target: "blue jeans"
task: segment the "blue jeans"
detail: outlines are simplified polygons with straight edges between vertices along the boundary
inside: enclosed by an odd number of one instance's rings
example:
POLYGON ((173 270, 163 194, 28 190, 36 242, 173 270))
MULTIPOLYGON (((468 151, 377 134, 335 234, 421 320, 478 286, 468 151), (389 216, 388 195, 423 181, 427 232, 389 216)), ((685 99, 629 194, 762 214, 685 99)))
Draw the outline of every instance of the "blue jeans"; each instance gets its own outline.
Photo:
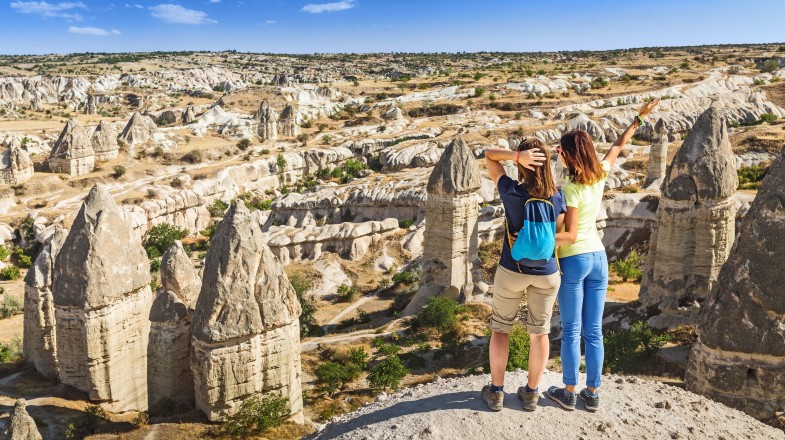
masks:
POLYGON ((563 331, 562 332, 561 357, 563 370, 563 380, 565 385, 577 385, 578 375, 581 357, 580 340, 582 334, 585 344, 585 359, 587 374, 587 386, 595 388, 600 387, 604 356, 604 350, 602 328, 602 321, 608 283, 608 265, 606 253, 601 251, 565 257, 559 260, 562 272, 562 280, 558 296, 558 302, 563 331))

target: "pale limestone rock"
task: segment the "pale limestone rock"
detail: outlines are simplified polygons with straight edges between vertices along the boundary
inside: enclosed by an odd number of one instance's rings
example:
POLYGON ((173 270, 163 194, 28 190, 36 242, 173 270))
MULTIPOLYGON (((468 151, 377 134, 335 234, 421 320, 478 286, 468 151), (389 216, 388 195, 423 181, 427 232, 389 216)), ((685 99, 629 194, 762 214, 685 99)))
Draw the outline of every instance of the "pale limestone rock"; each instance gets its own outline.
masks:
POLYGON ((105 162, 118 158, 119 146, 117 140, 117 134, 113 128, 111 123, 101 121, 94 131, 91 137, 92 148, 94 150, 96 162, 105 162))
POLYGON ((188 106, 184 112, 182 118, 182 124, 185 125, 190 124, 196 121, 196 116, 195 111, 193 106, 188 106))
POLYGON ((90 192, 74 221, 72 228, 55 260, 53 275, 53 291, 57 332, 57 357, 61 382, 88 393, 91 400, 99 401, 111 412, 142 411, 148 409, 147 368, 147 350, 150 326, 149 316, 153 299, 150 287, 149 261, 138 236, 123 217, 121 211, 106 190, 95 186, 90 192))
POLYGON ((257 111, 254 116, 254 119, 258 122, 257 135, 263 140, 270 140, 274 141, 277 139, 278 131, 278 118, 275 111, 266 101, 262 101, 257 111))
POLYGON ((262 231, 243 203, 239 202, 232 205, 217 228, 205 261, 203 281, 192 324, 191 370, 194 376, 196 404, 212 421, 221 420, 237 411, 242 401, 256 394, 277 393, 288 398, 292 419, 302 423, 302 394, 300 380, 299 316, 301 312, 300 305, 280 263, 264 241, 262 231))
POLYGON ((94 168, 94 152, 87 131, 76 119, 70 118, 51 151, 49 159, 49 166, 51 171, 57 173, 62 173, 74 176, 80 176, 90 173, 94 168))
POLYGON ((432 171, 427 186, 426 219, 424 242, 422 286, 413 299, 404 311, 404 316, 416 313, 429 296, 441 294, 457 299, 467 300, 471 297, 474 289, 473 274, 475 263, 478 259, 478 197, 476 192, 481 186, 480 170, 471 151, 461 136, 457 136, 446 148, 440 160, 432 171))
POLYGON ((23 353, 26 360, 43 376, 51 380, 58 380, 58 370, 56 350, 56 329, 54 301, 52 291, 52 277, 53 263, 67 235, 67 230, 58 225, 49 244, 40 252, 31 268, 25 277, 25 285, 23 335, 23 353))
POLYGON ((135 112, 121 133, 119 138, 127 144, 131 146, 139 144, 144 144, 151 140, 153 132, 156 128, 155 123, 148 117, 144 116, 138 112, 135 112))
POLYGON ((92 95, 88 95, 84 106, 84 113, 87 115, 95 115, 97 112, 97 107, 95 97, 92 95))
POLYGON ((649 323, 656 327, 670 327, 694 322, 702 302, 711 292, 722 265, 728 257, 735 235, 736 204, 733 198, 738 182, 734 159, 721 107, 714 105, 699 117, 688 137, 680 148, 667 172, 657 213, 657 221, 652 234, 640 294, 641 303, 657 311, 649 323))
POLYGON ((162 289, 158 294, 154 302, 149 316, 151 324, 148 348, 148 367, 147 374, 148 380, 149 406, 153 407, 161 401, 172 401, 192 405, 194 400, 194 383, 189 364, 189 356, 191 337, 190 329, 191 315, 189 308, 175 291, 162 289))
POLYGON ((785 333, 783 329, 785 310, 782 262, 785 258, 785 149, 772 165, 741 225, 739 237, 721 271, 714 290, 702 308, 698 320, 698 341, 693 347, 685 380, 688 389, 741 410, 759 419, 770 419, 785 407, 785 333))
POLYGON ((15 185, 19 185, 28 181, 32 178, 34 171, 33 163, 30 159, 26 151, 19 147, 13 146, 0 154, 0 184, 15 185))
POLYGON ((13 409, 6 423, 5 429, 0 434, 0 440, 43 440, 33 419, 27 412, 25 399, 17 399, 13 409))
POLYGON ((299 125, 297 123, 297 113, 292 105, 287 105, 281 113, 278 122, 278 128, 280 136, 289 137, 297 137, 301 132, 299 125))
POLYGON ((178 297, 189 309, 193 309, 201 288, 201 280, 188 255, 183 248, 182 243, 178 240, 173 243, 163 255, 160 267, 162 290, 174 292, 178 297))
POLYGON ((663 119, 659 119, 654 128, 654 141, 651 147, 647 167, 646 179, 643 187, 650 187, 659 188, 666 173, 668 149, 669 144, 668 139, 668 132, 663 119))

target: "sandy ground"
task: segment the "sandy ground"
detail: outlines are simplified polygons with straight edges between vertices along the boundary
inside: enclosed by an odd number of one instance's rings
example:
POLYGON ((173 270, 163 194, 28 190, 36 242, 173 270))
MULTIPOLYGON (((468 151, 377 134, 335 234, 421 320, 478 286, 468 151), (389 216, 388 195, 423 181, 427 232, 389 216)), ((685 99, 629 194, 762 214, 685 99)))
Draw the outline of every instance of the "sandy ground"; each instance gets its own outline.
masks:
MULTIPOLYGON (((657 382, 650 382, 633 377, 607 376, 603 378, 601 410, 590 414, 580 401, 575 412, 567 412, 545 397, 541 397, 537 411, 525 414, 514 394, 507 393, 504 410, 499 413, 491 412, 478 397, 480 388, 490 380, 488 374, 462 378, 441 380, 409 389, 388 397, 383 396, 375 403, 338 419, 310 439, 317 439, 508 439, 648 439, 785 439, 785 433, 762 423, 743 413, 689 392, 657 382)), ((507 386, 513 393, 526 379, 526 372, 514 372, 507 375, 507 386)), ((561 374, 546 371, 540 389, 561 384, 561 374)))

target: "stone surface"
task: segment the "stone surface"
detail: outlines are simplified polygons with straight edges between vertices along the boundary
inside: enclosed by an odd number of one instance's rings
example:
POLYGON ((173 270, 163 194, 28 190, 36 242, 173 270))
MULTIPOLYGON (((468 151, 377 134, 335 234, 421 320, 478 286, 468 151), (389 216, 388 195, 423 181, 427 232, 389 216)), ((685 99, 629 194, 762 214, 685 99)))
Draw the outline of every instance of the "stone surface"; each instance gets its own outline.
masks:
POLYGON ((426 221, 424 239, 422 286, 404 311, 404 316, 416 314, 429 296, 440 294, 465 301, 471 298, 474 289, 473 274, 478 259, 478 197, 476 193, 481 184, 479 168, 470 149, 461 136, 457 136, 446 148, 444 153, 432 172, 427 184, 426 221))
POLYGON ((277 139, 278 131, 278 117, 275 111, 266 101, 262 101, 257 111, 254 116, 254 119, 258 122, 257 135, 263 140, 270 140, 274 141, 277 139))
POLYGON ((149 318, 151 322, 148 347, 148 363, 147 367, 149 406, 153 408, 160 403, 171 401, 192 405, 194 400, 194 383, 189 364, 189 359, 191 336, 190 332, 191 314, 188 305, 182 301, 180 295, 173 291, 161 289, 153 303, 149 318))
POLYGON ((140 112, 135 112, 121 133, 119 139, 131 146, 139 144, 144 144, 152 139, 152 134, 156 127, 155 123, 149 117, 143 116, 140 112))
POLYGON ((694 323, 701 304, 714 287, 721 267, 727 258, 734 241, 736 206, 733 196, 738 183, 734 160, 721 107, 715 104, 700 116, 667 170, 657 214, 657 221, 652 234, 639 296, 641 303, 653 309, 656 316, 649 321, 651 325, 661 328, 694 323))
POLYGON ((170 291, 176 294, 181 302, 186 305, 189 309, 193 309, 201 288, 201 280, 181 242, 177 240, 167 250, 162 257, 160 270, 161 276, 161 283, 163 291, 170 291))
POLYGON ((87 115, 95 115, 97 112, 96 98, 92 95, 88 95, 84 106, 84 113, 87 115))
POLYGON ((182 120, 182 124, 185 125, 190 124, 196 121, 196 116, 195 111, 193 106, 188 106, 184 112, 183 113, 182 120))
POLYGON ((13 185, 19 185, 28 181, 33 177, 34 171, 33 163, 26 151, 17 146, 13 146, 0 154, 0 184, 13 185))
POLYGON ((232 205, 217 228, 206 258, 201 291, 197 301, 192 326, 191 368, 195 383, 196 405, 213 421, 220 420, 236 412, 243 400, 256 394, 276 393, 287 397, 293 419, 302 423, 302 394, 300 380, 299 316, 301 311, 299 303, 280 263, 266 244, 260 227, 243 203, 239 202, 232 205))
POLYGON ((785 407, 785 294, 783 290, 783 262, 785 258, 785 149, 772 165, 741 225, 739 237, 721 271, 714 290, 701 311, 698 321, 698 342, 694 345, 685 381, 689 389, 743 411, 759 419, 769 419, 785 407))
POLYGON ((54 301, 52 291, 52 278, 53 264, 67 235, 67 231, 61 226, 57 226, 50 242, 39 254, 25 277, 24 317, 23 328, 23 353, 26 360, 44 377, 51 380, 58 380, 58 373, 56 347, 56 329, 54 301))
POLYGON ((117 141, 117 134, 110 123, 103 121, 101 121, 94 131, 91 137, 91 142, 95 157, 95 162, 103 162, 112 160, 118 158, 119 149, 119 145, 117 141))
POLYGON ((297 123, 297 113, 292 105, 287 105, 282 111, 278 120, 278 130, 280 135, 286 137, 297 137, 301 132, 299 125, 297 123))
POLYGON ((145 411, 148 406, 147 377, 147 349, 150 326, 149 315, 153 298, 150 286, 150 264, 139 237, 123 217, 121 211, 106 190, 95 185, 86 198, 60 251, 55 259, 52 288, 54 300, 57 331, 57 352, 60 381, 88 393, 91 400, 100 401, 110 412, 145 411))
POLYGON ((53 147, 49 157, 49 166, 51 171, 57 173, 62 173, 74 176, 80 176, 90 173, 94 168, 94 151, 86 129, 75 118, 70 118, 53 147))
POLYGON ((26 409, 26 403, 24 399, 18 399, 16 402, 4 429, 0 436, 0 440, 42 440, 42 437, 38 430, 34 420, 28 413, 26 409))
POLYGON ((666 174, 667 164, 668 148, 669 144, 668 139, 668 132, 663 119, 659 119, 655 125, 654 130, 654 141, 651 147, 647 167, 646 179, 643 187, 650 187, 659 188, 666 174))

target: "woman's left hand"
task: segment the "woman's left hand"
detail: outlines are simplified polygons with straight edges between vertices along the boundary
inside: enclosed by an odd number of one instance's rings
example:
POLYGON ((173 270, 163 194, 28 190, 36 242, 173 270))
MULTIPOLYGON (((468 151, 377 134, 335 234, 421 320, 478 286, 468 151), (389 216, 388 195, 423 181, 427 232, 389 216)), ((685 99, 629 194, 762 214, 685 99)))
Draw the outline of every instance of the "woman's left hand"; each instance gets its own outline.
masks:
POLYGON ((520 152, 517 156, 517 163, 521 164, 523 167, 533 171, 535 170, 534 166, 542 166, 546 158, 543 152, 541 152, 539 148, 533 148, 528 150, 520 152))

